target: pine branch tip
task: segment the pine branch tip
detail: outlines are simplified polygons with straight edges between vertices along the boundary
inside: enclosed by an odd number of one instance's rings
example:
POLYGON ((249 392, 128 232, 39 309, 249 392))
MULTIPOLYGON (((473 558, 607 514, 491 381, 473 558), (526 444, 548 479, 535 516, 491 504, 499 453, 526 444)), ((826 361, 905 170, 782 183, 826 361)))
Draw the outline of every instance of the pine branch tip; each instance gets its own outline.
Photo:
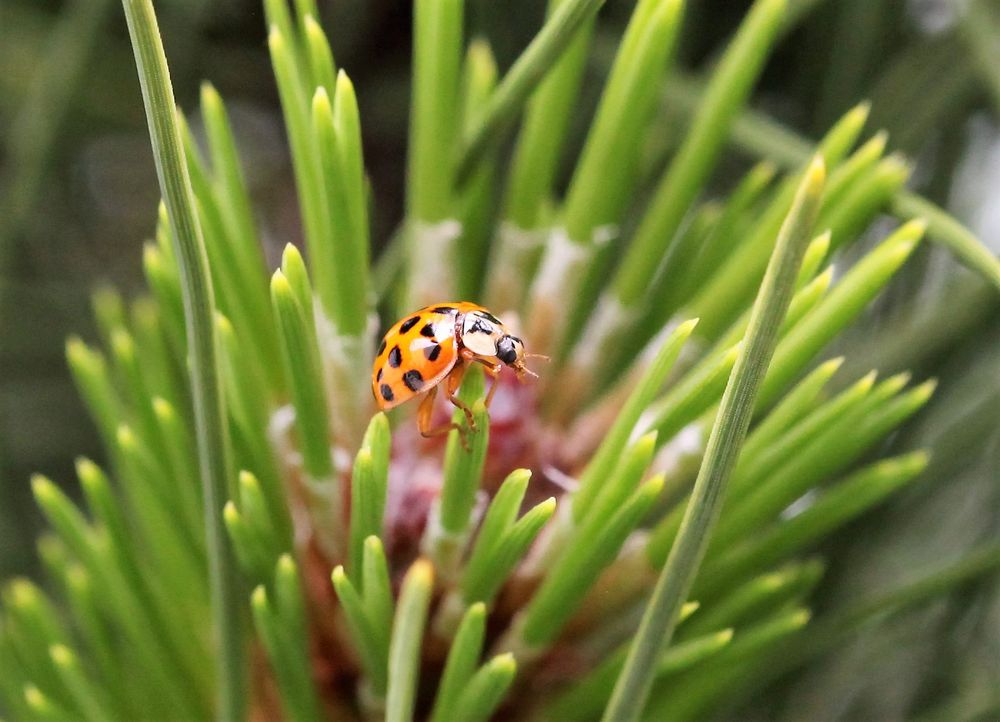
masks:
MULTIPOLYGON (((878 372, 875 368, 866 373, 857 383, 856 386, 862 394, 866 393, 872 389, 878 377, 878 372)), ((905 386, 905 381, 901 384, 905 386)))
POLYGON ((508 476, 508 483, 520 483, 523 481, 525 483, 529 483, 533 472, 529 469, 523 468, 519 468, 512 471, 508 476))
POLYGON ((487 38, 480 36, 476 36, 470 40, 467 51, 467 55, 476 62, 483 62, 494 63, 494 58, 490 44, 487 38))
POLYGON ((211 104, 213 105, 217 105, 221 104, 221 97, 218 91, 210 80, 205 79, 201 82, 199 87, 200 101, 203 105, 211 104))
POLYGON ((923 217, 917 217, 908 221, 898 228, 896 232, 901 244, 906 240, 911 240, 914 244, 924 236, 929 223, 927 219, 923 217))
POLYGON ((682 337, 686 337, 690 335, 697 326, 701 319, 696 317, 687 320, 678 325, 676 332, 682 337))
POLYGON ((650 497, 657 497, 662 490, 665 484, 666 477, 664 473, 660 473, 647 480, 640 488, 640 492, 650 497))
POLYGON ((117 427, 116 434, 116 438, 120 446, 124 448, 130 449, 135 447, 137 442, 135 435, 131 427, 124 423, 122 423, 117 427))
POLYGON ((917 474, 922 473, 928 466, 933 456, 931 450, 927 449, 918 449, 905 457, 909 462, 910 469, 917 474))
POLYGON ((54 483, 47 477, 39 473, 33 473, 30 478, 30 483, 33 495, 40 506, 45 506, 46 501, 50 501, 54 499, 58 496, 58 490, 54 483))
POLYGON ((288 264, 294 260, 300 261, 302 260, 301 253, 295 244, 291 242, 287 242, 282 251, 282 269, 284 269, 288 264))
POLYGON ((657 429, 652 429, 652 430, 642 435, 635 443, 634 448, 637 452, 641 450, 645 452, 655 447, 657 438, 659 433, 657 429))
POLYGON ((82 353, 86 349, 86 345, 82 338, 75 334, 68 336, 65 342, 65 346, 67 355, 73 354, 74 355, 82 353))
POLYGON ((858 103, 845 114, 845 118, 852 124, 862 126, 866 123, 870 114, 873 102, 869 99, 865 99, 858 103))
POLYGON ((82 483, 84 477, 89 477, 99 473, 99 468, 95 462, 85 456, 78 456, 74 461, 74 466, 77 476, 80 478, 82 483))
POLYGON ((69 667, 74 665, 76 661, 75 656, 68 647, 60 643, 56 643, 49 646, 49 655, 55 665, 62 667, 69 667))
POLYGON ((356 92, 353 82, 350 77, 342 67, 337 72, 335 90, 336 96, 335 101, 340 102, 342 98, 349 97, 352 103, 356 103, 356 92))
POLYGON ((124 328, 115 328, 112 332, 111 340, 112 344, 112 350, 114 354, 122 356, 132 356, 134 353, 134 342, 130 334, 124 328))
POLYGON ((281 269, 276 269, 272 275, 271 280, 271 290, 272 294, 289 295, 293 294, 287 278, 281 269))
POLYGON ((810 194, 817 195, 822 191, 822 187, 826 179, 826 164, 821 153, 817 153, 812 158, 806 173, 803 185, 807 188, 810 194))
POLYGON ((325 121, 326 115, 332 117, 332 104, 326 89, 322 86, 318 86, 313 94, 312 103, 312 109, 314 117, 322 115, 325 121))
POLYGON ((404 584, 411 579, 413 584, 423 586, 432 587, 434 578, 434 567, 431 561, 425 558, 419 558, 412 563, 404 579, 404 584))
POLYGON ((822 287, 829 288, 833 281, 835 273, 835 266, 830 265, 816 276, 814 282, 821 284, 822 287))
POLYGON ((490 663, 492 666, 500 671, 506 672, 512 675, 516 672, 517 667, 516 658, 512 652, 506 652, 493 657, 490 663))
POLYGON ((307 12, 303 15, 302 22, 307 34, 322 33, 322 29, 319 23, 312 13, 307 12))
POLYGON ((832 375, 841 368, 846 358, 845 356, 841 355, 842 356, 835 357, 826 361, 821 364, 821 367, 826 374, 832 375))
POLYGON ((691 617, 701 606, 701 602, 694 600, 684 602, 678 615, 678 620, 683 621, 691 617))
POLYGON ((25 701, 29 706, 37 711, 43 712, 49 709, 49 705, 47 700, 40 690, 33 684, 29 683, 24 686, 24 695, 25 701))
POLYGON ((161 396, 154 396, 152 400, 152 406, 154 413, 160 421, 170 421, 176 418, 176 412, 172 404, 161 396))

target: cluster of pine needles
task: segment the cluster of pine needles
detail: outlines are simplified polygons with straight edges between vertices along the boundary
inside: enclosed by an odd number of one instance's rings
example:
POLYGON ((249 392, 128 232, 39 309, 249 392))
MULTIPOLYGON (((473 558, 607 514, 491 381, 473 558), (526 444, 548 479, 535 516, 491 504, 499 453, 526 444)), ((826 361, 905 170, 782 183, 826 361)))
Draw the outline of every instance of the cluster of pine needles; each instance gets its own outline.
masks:
POLYGON ((265 0, 269 46, 290 146, 308 264, 291 243, 270 278, 226 106, 210 84, 203 87, 196 134, 176 109, 150 0, 125 0, 164 201, 142 261, 149 293, 127 302, 110 289, 94 296, 100 343, 67 342, 68 365, 104 442, 106 470, 86 458, 77 463, 82 505, 41 475, 31 485, 51 528, 38 542, 49 584, 13 579, 3 590, 0 697, 12 719, 359 719, 696 720, 729 708, 883 616, 926 601, 1000 565, 997 544, 908 585, 811 618, 810 599, 825 570, 816 544, 920 476, 929 459, 923 450, 874 459, 872 451, 927 403, 935 383, 907 375, 843 377, 841 358, 824 358, 824 349, 864 311, 927 236, 994 281, 997 263, 970 234, 934 206, 904 189, 911 168, 881 132, 866 133, 867 105, 856 106, 783 168, 762 160, 718 198, 705 191, 772 47, 797 19, 783 0, 757 0, 697 93, 687 130, 658 165, 643 155, 684 19, 683 0, 637 1, 564 195, 555 193, 557 171, 590 48, 598 0, 552 0, 545 26, 502 78, 484 40, 463 41, 462 0, 416 1, 406 219, 377 263, 370 262, 369 205, 355 88, 335 61, 311 0, 265 0), (453 431, 444 446, 419 439, 405 410, 376 414, 368 380, 376 336, 402 312, 458 298, 480 301, 520 330, 530 351, 552 356, 537 384, 501 386, 493 419, 482 403, 483 375, 470 373, 461 391, 478 421, 467 448, 453 431), (886 212, 899 221, 849 268, 832 263, 886 212))

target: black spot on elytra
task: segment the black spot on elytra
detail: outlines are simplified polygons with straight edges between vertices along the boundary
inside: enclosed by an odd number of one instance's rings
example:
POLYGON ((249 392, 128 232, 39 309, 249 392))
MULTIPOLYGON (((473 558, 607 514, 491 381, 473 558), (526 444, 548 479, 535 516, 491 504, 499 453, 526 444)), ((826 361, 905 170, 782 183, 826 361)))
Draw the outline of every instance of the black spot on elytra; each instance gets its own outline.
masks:
POLYGON ((378 370, 376 377, 376 381, 379 382, 381 381, 383 375, 384 369, 380 367, 378 370))
POLYGON ((387 344, 385 339, 383 338, 377 352, 377 356, 381 356, 384 352, 386 348, 387 344))
POLYGON ((401 365, 402 359, 400 348, 397 344, 389 351, 388 360, 389 365, 393 368, 397 368, 401 365))
POLYGON ((432 323, 426 323, 422 328, 420 332, 421 335, 428 338, 435 338, 435 332, 434 327, 432 323))
POLYGON ((411 369, 403 374, 402 379, 407 388, 415 392, 420 390, 424 384, 424 381, 421 373, 415 369, 411 369))
POLYGON ((447 306, 438 306, 431 309, 431 312, 435 313, 444 314, 450 314, 455 312, 457 310, 453 307, 447 306))
POLYGON ((440 344, 437 344, 432 346, 424 348, 424 352, 427 359, 432 362, 437 360, 440 355, 442 348, 440 344))
POLYGON ((390 402, 394 399, 394 395, 390 386, 386 384, 382 384, 380 387, 380 392, 382 396, 385 401, 390 402))
POLYGON ((399 331, 402 333, 406 333, 411 329, 421 320, 419 316, 415 316, 408 319, 401 324, 399 331))

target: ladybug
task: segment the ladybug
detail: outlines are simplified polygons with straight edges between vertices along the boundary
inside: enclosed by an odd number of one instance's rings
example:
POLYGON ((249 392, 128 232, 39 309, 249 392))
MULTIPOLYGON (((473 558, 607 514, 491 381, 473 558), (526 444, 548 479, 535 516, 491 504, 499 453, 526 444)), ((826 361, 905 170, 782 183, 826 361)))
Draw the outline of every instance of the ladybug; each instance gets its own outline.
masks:
POLYGON ((418 428, 423 436, 430 437, 446 434, 453 428, 464 434, 464 429, 453 423, 431 429, 433 405, 440 384, 445 381, 444 390, 449 401, 464 412, 470 428, 476 428, 471 408, 456 395, 469 364, 481 363, 493 381, 484 401, 488 408, 496 389, 500 372, 504 365, 511 367, 522 381, 526 376, 538 376, 524 366, 526 355, 522 340, 511 334, 501 321, 486 308, 470 302, 460 301, 427 306, 401 319, 387 331, 377 351, 372 370, 372 389, 379 408, 387 411, 417 396, 424 395, 417 412, 418 428))

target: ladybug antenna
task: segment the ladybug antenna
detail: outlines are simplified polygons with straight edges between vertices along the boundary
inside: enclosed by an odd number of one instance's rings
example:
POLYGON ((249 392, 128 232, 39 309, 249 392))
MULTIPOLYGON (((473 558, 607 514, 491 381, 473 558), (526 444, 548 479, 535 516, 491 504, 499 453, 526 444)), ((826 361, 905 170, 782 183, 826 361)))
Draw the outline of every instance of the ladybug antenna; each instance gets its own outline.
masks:
POLYGON ((522 367, 519 371, 518 376, 522 378, 526 375, 536 378, 536 380, 540 376, 526 367, 522 367))
POLYGON ((532 358, 547 362, 551 361, 550 357, 546 355, 531 353, 525 354, 525 358, 528 359, 532 358))

